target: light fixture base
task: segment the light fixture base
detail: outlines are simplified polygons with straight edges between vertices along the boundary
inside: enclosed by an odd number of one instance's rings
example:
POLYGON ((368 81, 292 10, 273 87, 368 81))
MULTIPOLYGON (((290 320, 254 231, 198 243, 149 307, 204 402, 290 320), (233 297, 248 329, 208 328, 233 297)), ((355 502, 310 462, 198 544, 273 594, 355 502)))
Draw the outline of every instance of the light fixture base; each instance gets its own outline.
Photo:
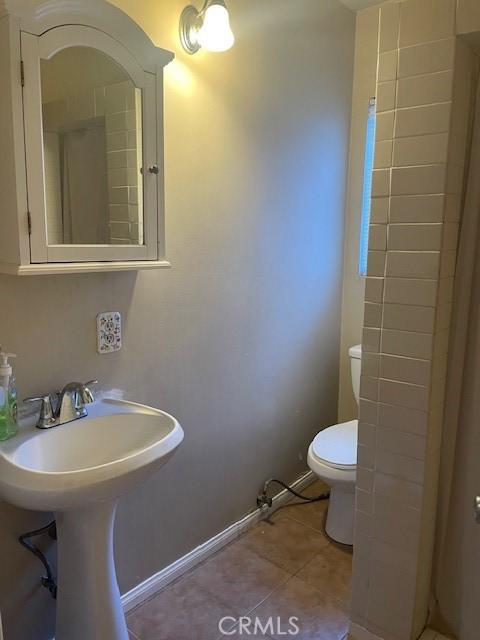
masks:
POLYGON ((190 54, 195 54, 201 47, 196 37, 199 29, 201 26, 200 12, 193 6, 189 4, 183 11, 180 18, 179 35, 183 48, 190 54))

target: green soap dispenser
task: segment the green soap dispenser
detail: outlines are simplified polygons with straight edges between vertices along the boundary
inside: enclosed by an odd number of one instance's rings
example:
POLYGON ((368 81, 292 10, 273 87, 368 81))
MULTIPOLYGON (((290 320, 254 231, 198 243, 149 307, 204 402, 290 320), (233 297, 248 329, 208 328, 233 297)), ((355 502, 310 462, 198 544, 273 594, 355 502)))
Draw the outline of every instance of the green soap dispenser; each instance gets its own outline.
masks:
POLYGON ((12 367, 9 362, 9 358, 15 358, 16 354, 5 353, 0 346, 0 441, 4 441, 16 435, 18 431, 17 412, 17 400, 16 383, 12 367))

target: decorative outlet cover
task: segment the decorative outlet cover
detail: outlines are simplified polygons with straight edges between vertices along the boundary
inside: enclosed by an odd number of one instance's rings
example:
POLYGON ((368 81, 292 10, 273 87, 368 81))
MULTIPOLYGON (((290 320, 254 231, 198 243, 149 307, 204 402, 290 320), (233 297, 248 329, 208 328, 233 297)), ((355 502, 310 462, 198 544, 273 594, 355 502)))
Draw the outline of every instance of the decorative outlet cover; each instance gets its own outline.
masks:
POLYGON ((120 350, 122 346, 121 325, 121 316, 120 312, 106 312, 98 314, 97 318, 97 350, 99 354, 111 353, 120 350))

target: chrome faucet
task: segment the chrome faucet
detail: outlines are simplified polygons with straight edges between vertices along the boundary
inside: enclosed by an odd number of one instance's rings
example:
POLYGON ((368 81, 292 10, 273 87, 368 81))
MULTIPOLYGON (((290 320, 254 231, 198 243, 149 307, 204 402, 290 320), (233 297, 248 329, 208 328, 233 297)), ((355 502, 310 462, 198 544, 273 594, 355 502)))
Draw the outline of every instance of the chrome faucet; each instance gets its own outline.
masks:
POLYGON ((65 385, 61 392, 55 392, 36 397, 26 398, 23 402, 41 402, 40 414, 36 426, 41 429, 46 429, 61 425, 84 417, 88 414, 86 405, 94 402, 94 395, 90 387, 98 382, 95 379, 86 383, 72 382, 65 385))

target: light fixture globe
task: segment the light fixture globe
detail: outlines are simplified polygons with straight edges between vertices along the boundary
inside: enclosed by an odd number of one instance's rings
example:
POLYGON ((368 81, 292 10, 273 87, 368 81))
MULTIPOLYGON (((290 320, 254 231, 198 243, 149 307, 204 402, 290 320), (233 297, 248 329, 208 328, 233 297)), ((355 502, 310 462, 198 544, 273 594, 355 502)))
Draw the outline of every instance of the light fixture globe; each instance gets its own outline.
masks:
POLYGON ((194 54, 202 47, 211 52, 222 52, 231 48, 235 40, 230 24, 229 13, 223 0, 206 0, 201 11, 190 5, 183 10, 180 20, 180 39, 183 47, 189 54, 194 54))
POLYGON ((202 47, 211 52, 223 52, 229 49, 233 46, 235 39, 230 24, 229 12, 223 2, 214 2, 207 7, 204 15, 203 24, 198 34, 198 41, 202 47))

